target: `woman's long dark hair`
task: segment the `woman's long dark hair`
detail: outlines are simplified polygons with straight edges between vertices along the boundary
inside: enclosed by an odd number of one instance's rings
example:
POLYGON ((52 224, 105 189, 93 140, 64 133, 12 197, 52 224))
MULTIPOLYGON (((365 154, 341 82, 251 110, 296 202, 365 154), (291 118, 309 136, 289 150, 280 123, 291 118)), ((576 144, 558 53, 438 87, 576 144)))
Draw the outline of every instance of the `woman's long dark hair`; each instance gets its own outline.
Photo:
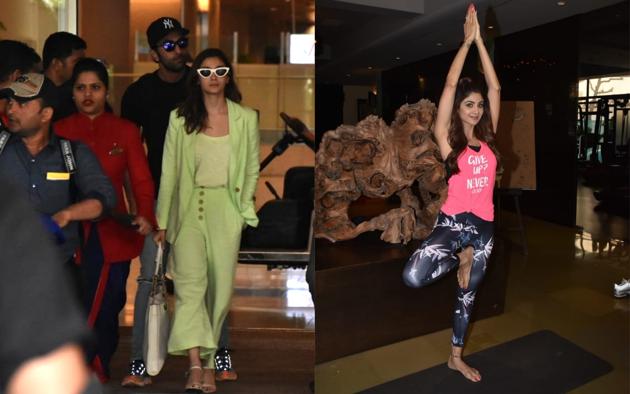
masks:
POLYGON ((484 109, 483 114, 479 121, 474 127, 473 132, 475 137, 479 140, 485 142, 495 155, 498 163, 499 161, 499 153, 496 147, 495 136, 492 126, 489 103, 486 95, 479 86, 470 79, 465 77, 459 80, 455 96, 451 117, 450 127, 448 133, 448 142, 452 149, 445 162, 452 175, 460 172, 457 161, 461 153, 466 149, 468 142, 464 132, 462 122, 458 110, 462 101, 472 93, 479 93, 482 97, 484 101, 484 109))
POLYGON ((225 88, 225 97, 233 102, 240 103, 242 96, 235 82, 234 71, 232 66, 224 52, 217 48, 208 48, 197 55, 193 62, 186 82, 188 94, 184 102, 177 108, 177 114, 184 117, 185 121, 185 129, 188 134, 201 131, 205 127, 205 123, 208 115, 204 104, 202 91, 199 84, 199 76, 196 70, 199 68, 205 59, 213 57, 219 58, 230 70, 228 74, 229 81, 225 88))

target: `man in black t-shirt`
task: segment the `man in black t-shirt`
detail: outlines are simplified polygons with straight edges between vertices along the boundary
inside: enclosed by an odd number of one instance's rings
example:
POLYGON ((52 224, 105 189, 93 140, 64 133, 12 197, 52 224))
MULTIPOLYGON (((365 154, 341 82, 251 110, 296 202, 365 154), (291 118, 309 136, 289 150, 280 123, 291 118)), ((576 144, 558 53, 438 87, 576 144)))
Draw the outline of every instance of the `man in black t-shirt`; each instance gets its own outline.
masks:
POLYGON ((141 128, 143 141, 147 143, 149 165, 156 188, 155 195, 157 196, 160 182, 163 147, 170 113, 186 96, 186 79, 190 69, 186 64, 191 58, 187 49, 188 41, 187 35, 189 31, 181 26, 178 21, 173 18, 162 17, 153 22, 147 31, 148 42, 151 47, 150 55, 159 67, 155 72, 146 74, 130 85, 123 95, 121 106, 121 116, 134 122, 141 128))
MULTIPOLYGON (((189 30, 182 27, 179 21, 170 17, 161 17, 151 23, 147 30, 147 36, 151 57, 158 65, 158 69, 154 72, 146 74, 130 85, 123 96, 121 106, 121 116, 136 123, 141 130, 143 140, 147 146, 149 165, 156 189, 155 193, 158 197, 161 173, 163 148, 170 114, 186 97, 186 81, 190 68, 185 64, 192 59, 187 49, 189 30)), ((142 353, 145 327, 145 314, 155 266, 156 247, 151 234, 145 238, 144 248, 140 257, 141 268, 134 308, 134 321, 130 369, 129 373, 122 381, 122 386, 133 387, 142 387, 151 383, 144 366, 142 353)), ((223 375, 227 380, 236 380, 236 372, 232 369, 228 348, 227 324, 224 324, 217 356, 221 358, 221 365, 229 365, 229 370, 217 375, 219 381, 223 375)))

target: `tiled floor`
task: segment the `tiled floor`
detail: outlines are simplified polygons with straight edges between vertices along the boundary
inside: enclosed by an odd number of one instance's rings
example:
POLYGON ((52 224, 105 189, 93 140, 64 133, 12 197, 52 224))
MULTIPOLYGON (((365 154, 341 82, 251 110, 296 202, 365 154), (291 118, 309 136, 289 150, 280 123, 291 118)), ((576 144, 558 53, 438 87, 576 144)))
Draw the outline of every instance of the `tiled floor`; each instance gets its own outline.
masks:
MULTIPOLYGON (((573 391, 577 393, 630 393, 630 298, 617 299, 612 296, 613 283, 630 276, 630 247, 628 241, 628 219, 591 211, 595 202, 589 189, 581 187, 578 194, 578 210, 577 223, 584 229, 563 227, 538 220, 526 218, 529 253, 527 257, 520 254, 518 248, 511 248, 509 272, 505 312, 501 315, 471 324, 470 335, 465 352, 472 353, 542 329, 550 329, 612 364, 613 371, 573 391)), ((451 333, 449 329, 317 365, 315 371, 317 393, 331 394, 356 392, 445 362, 449 353, 451 333)), ((502 235, 516 243, 520 242, 516 234, 502 235)))

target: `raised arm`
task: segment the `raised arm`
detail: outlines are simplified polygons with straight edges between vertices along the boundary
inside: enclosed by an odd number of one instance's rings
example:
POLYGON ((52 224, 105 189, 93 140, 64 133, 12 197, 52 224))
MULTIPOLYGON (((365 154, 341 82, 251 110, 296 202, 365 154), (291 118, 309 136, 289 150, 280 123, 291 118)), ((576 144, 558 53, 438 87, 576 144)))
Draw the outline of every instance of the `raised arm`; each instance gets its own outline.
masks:
POLYGON ((478 34, 479 28, 474 7, 471 5, 468 9, 464 26, 464 41, 456 55, 450 67, 438 106, 434 132, 442 158, 445 160, 452 150, 448 142, 448 133, 457 86, 465 60, 471 45, 478 34))
POLYGON ((475 35, 475 43, 477 46, 487 87, 488 87, 487 96, 489 101, 489 105, 493 131, 496 134, 500 109, 500 84, 493 65, 482 38, 480 34, 475 35))

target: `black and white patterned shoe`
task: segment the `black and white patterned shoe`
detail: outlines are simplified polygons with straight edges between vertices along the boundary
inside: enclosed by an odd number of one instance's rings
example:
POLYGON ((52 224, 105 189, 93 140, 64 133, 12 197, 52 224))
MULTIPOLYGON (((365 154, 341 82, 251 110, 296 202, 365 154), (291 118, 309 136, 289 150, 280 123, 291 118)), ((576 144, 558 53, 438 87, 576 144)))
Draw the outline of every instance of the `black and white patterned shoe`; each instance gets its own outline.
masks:
POLYGON ((219 348, 216 353, 214 358, 215 366, 215 372, 216 370, 215 379, 218 381, 233 381, 237 380, 238 376, 232 365, 231 356, 227 348, 219 348))
POLYGON ((145 365, 143 360, 133 360, 129 365, 129 374, 122 379, 121 385, 124 387, 144 387, 152 383, 151 377, 147 373, 145 365))

